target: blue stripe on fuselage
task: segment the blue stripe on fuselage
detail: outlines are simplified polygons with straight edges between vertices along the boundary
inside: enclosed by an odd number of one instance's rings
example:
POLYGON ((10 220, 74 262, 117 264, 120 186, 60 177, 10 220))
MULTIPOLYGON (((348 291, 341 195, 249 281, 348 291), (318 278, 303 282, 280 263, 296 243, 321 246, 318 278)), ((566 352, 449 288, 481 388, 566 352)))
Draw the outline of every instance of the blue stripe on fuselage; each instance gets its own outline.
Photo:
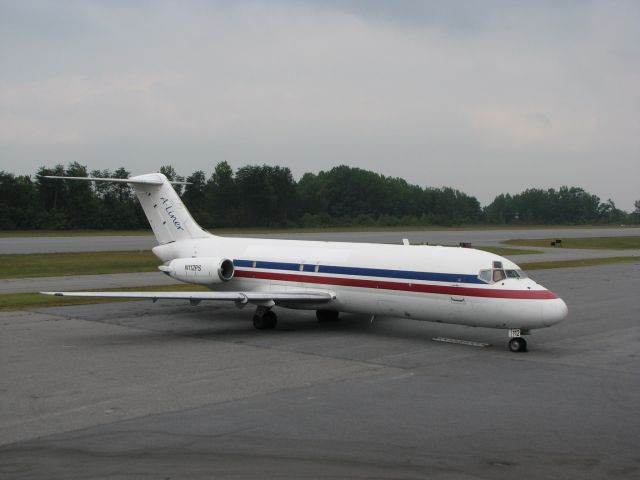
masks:
MULTIPOLYGON (((456 283, 487 284, 475 275, 461 274, 392 270, 373 268, 319 265, 319 273, 358 276, 377 277, 408 280, 417 280, 456 283)), ((279 270, 300 271, 300 263, 261 261, 255 261, 255 268, 270 270, 279 270)), ((243 267, 252 268, 254 262, 250 260, 235 259, 233 262, 236 267, 243 267)), ((315 265, 309 264, 303 264, 303 272, 315 272, 315 265)))

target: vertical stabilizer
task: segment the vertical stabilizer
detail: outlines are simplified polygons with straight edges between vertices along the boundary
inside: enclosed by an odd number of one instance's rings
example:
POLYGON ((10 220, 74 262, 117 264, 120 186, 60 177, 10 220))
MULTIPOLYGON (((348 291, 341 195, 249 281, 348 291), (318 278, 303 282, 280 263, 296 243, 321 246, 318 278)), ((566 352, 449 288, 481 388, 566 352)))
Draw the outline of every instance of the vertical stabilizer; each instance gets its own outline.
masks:
POLYGON ((212 236, 200 227, 193 218, 172 186, 165 176, 159 173, 152 173, 129 178, 128 182, 132 184, 156 238, 159 244, 164 244, 176 241, 207 237, 212 236))

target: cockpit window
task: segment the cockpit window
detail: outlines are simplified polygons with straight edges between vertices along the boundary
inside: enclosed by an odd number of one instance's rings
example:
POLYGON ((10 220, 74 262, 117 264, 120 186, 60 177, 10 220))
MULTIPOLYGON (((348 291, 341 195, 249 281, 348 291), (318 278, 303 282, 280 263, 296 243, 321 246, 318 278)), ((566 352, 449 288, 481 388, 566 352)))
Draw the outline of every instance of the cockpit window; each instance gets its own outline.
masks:
POLYGON ((481 270, 479 274, 479 278, 484 281, 488 283, 492 283, 492 270, 486 269, 488 270, 481 270))
POLYGON ((495 269, 494 271, 493 269, 493 282, 497 282, 502 280, 506 278, 505 272, 502 270, 495 269))
POLYGON ((519 269, 511 269, 505 270, 501 268, 497 268, 496 264, 502 265, 502 262, 493 262, 494 268, 492 269, 480 270, 478 277, 480 279, 487 283, 493 283, 501 281, 507 279, 524 279, 528 278, 525 272, 519 269))

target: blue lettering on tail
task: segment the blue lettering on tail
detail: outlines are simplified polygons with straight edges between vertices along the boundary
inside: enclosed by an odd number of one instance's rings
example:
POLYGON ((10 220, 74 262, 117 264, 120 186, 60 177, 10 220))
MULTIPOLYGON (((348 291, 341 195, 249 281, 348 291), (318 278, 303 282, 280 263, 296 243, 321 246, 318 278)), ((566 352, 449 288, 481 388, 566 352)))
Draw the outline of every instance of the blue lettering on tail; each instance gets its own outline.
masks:
POLYGON ((160 197, 163 206, 169 217, 172 221, 174 225, 177 230, 184 230, 174 211, 174 206, 172 202, 168 199, 164 197, 160 197))

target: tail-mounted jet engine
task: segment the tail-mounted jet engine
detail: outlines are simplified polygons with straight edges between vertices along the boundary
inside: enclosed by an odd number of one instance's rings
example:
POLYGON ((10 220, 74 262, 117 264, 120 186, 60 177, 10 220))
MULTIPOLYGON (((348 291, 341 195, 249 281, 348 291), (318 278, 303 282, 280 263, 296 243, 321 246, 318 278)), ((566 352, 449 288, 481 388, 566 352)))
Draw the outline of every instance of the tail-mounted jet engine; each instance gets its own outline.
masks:
POLYGON ((181 281, 198 284, 207 285, 229 281, 234 276, 234 267, 233 263, 230 259, 205 257, 203 258, 180 258, 172 260, 169 264, 160 266, 159 269, 169 276, 181 281))

